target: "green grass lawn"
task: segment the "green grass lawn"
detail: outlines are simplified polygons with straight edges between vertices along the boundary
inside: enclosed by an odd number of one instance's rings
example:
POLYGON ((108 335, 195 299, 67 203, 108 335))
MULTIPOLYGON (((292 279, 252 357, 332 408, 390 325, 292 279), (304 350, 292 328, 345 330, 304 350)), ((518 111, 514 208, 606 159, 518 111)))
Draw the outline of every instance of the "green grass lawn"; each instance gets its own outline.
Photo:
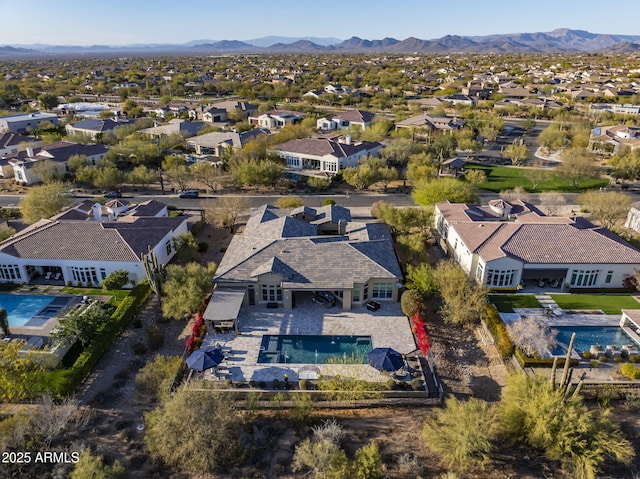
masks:
POLYGON ((552 294, 551 296, 561 309, 578 310, 601 310, 607 314, 620 314, 622 309, 640 309, 640 303, 629 295, 599 295, 577 294, 552 294))
POLYGON ((116 307, 123 299, 129 295, 130 290, 116 290, 115 292, 108 290, 93 288, 64 287, 60 291, 62 294, 96 296, 110 296, 116 299, 108 301, 116 307))
POLYGON ((508 313, 514 312, 514 308, 541 308, 540 304, 534 295, 530 294, 494 294, 489 297, 492 304, 495 305, 499 312, 508 313))
MULTIPOLYGON (((466 169, 479 169, 484 171, 488 178, 487 182, 479 185, 481 189, 497 192, 512 189, 516 187, 521 187, 530 192, 577 192, 558 176, 554 174, 550 180, 538 184, 537 188, 533 190, 531 181, 526 178, 528 168, 512 168, 501 166, 492 166, 476 164, 467 164, 466 169)), ((584 182, 578 191, 582 191, 607 186, 609 180, 593 178, 584 182)))

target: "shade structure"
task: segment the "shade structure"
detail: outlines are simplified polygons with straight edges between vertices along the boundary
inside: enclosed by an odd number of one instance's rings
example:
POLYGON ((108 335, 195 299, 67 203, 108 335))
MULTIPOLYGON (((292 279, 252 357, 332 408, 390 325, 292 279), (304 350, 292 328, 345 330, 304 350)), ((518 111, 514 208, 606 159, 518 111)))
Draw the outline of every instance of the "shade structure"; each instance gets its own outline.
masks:
POLYGON ((376 348, 368 353, 368 361, 371 366, 381 371, 396 371, 404 366, 404 360, 402 354, 391 348, 376 348))
POLYGON ((219 348, 211 347, 207 347, 195 351, 187 358, 186 362, 189 367, 190 368, 197 371, 202 371, 219 365, 224 358, 224 355, 219 348))

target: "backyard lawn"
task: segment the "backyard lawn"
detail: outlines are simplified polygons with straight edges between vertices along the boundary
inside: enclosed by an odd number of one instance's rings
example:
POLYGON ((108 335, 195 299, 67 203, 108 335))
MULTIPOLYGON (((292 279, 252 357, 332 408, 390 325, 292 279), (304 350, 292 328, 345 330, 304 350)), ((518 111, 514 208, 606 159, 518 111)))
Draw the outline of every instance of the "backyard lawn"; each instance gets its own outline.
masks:
MULTIPOLYGON (((520 186, 529 192, 576 192, 563 179, 553 173, 550 180, 539 183, 536 189, 532 189, 532 182, 526 178, 529 168, 516 168, 500 166, 494 166, 475 164, 467 164, 466 169, 478 169, 484 171, 487 176, 488 181, 479 185, 481 189, 497 192, 513 189, 520 186)), ((580 191, 607 186, 609 179, 604 179, 593 178, 584 182, 581 186, 580 191)))
POLYGON ((622 309, 640 309, 640 303, 633 297, 629 295, 599 295, 577 294, 552 294, 551 296, 561 309, 576 310, 601 310, 607 314, 620 314, 622 309))
POLYGON ((495 305, 499 312, 508 313, 514 312, 514 308, 540 308, 542 307, 534 295, 530 294, 492 294, 490 298, 491 303, 495 305))

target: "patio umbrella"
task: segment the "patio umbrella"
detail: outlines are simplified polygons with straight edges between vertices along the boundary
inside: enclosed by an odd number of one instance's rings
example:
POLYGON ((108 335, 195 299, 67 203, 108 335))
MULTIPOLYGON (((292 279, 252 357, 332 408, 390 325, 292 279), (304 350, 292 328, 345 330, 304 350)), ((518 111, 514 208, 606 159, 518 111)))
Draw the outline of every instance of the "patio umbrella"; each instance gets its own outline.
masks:
POLYGON ((207 347, 194 351, 186 360, 188 367, 197 371, 202 371, 216 366, 220 364, 224 358, 224 355, 219 348, 211 347, 207 347))
POLYGON ((371 366, 381 371, 395 371, 403 367, 404 361, 402 354, 391 348, 376 348, 368 353, 368 361, 371 366))

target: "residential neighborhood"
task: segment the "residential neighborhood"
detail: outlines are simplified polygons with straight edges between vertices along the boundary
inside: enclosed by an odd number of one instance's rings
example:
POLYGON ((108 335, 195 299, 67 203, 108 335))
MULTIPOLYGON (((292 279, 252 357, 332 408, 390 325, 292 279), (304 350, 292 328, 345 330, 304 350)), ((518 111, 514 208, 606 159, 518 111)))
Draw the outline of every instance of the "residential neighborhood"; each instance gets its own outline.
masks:
POLYGON ((1 476, 26 478, 243 477, 445 478, 524 477, 635 478, 640 473, 637 417, 640 377, 640 61, 634 36, 618 36, 610 47, 594 48, 584 32, 568 30, 541 37, 536 52, 523 48, 534 41, 522 34, 519 42, 450 36, 425 48, 423 41, 349 39, 346 44, 274 41, 264 48, 237 41, 197 41, 168 52, 169 43, 130 50, 34 53, 0 45, 0 413, 1 476), (73 460, 35 461, 37 452, 69 453, 73 460), (560 34, 567 48, 546 52, 560 34), (17 462, 21 451, 33 459, 29 464, 17 462))

